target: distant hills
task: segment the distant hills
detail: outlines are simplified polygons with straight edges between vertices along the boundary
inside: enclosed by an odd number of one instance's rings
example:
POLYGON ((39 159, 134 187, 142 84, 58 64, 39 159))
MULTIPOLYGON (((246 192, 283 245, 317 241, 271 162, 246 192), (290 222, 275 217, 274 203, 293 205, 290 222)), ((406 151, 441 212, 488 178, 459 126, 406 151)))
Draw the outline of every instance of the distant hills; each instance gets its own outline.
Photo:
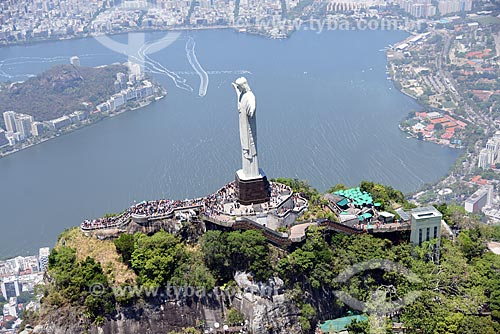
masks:
MULTIPOLYGON (((105 101, 114 93, 114 83, 118 72, 128 73, 127 67, 123 65, 112 65, 98 68, 82 67, 77 67, 70 65, 58 65, 45 72, 22 83, 17 83, 10 85, 4 85, 0 91, 0 112, 11 110, 20 113, 31 115, 38 121, 45 121, 63 116, 78 110, 88 110, 105 101)), ((4 127, 3 120, 0 116, 0 121, 4 127)))

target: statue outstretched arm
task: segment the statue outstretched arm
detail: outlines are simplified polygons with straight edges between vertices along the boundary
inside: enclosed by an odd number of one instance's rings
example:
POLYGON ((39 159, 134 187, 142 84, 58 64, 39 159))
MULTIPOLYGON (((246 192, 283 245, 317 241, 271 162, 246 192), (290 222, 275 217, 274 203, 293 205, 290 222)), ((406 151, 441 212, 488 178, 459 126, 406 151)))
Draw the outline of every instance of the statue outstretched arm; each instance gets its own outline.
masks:
POLYGON ((241 93, 239 86, 235 83, 233 83, 235 82, 231 83, 233 87, 234 88, 236 93, 239 99, 239 96, 241 93))

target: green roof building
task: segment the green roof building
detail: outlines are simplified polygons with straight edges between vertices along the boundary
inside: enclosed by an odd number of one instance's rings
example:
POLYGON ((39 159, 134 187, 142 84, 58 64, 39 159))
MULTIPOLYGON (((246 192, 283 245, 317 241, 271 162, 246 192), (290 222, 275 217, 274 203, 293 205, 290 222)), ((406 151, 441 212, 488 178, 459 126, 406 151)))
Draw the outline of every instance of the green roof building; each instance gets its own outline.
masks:
POLYGON ((368 321, 368 317, 365 315, 356 315, 354 316, 349 316, 332 320, 329 320, 319 325, 320 333, 327 334, 338 334, 346 331, 348 325, 355 320, 358 322, 368 321))

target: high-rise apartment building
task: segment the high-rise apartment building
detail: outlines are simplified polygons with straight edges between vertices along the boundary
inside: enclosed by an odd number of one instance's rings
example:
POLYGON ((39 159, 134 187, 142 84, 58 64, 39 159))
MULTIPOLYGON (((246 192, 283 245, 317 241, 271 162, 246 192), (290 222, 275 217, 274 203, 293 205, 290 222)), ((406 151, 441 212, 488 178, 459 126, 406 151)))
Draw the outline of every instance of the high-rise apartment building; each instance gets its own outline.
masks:
POLYGON ((16 118, 16 113, 13 111, 7 111, 3 113, 4 123, 8 132, 16 132, 16 126, 15 122, 16 118))

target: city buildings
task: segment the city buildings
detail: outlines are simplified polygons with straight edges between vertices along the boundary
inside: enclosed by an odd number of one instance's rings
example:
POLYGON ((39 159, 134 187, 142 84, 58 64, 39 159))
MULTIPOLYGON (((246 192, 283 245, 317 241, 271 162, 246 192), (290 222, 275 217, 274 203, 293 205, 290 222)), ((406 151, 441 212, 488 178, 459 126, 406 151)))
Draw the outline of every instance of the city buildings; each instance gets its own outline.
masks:
MULTIPOLYGON (((230 0, 201 0, 196 2, 175 0, 133 1, 120 1, 98 0, 91 1, 71 0, 50 0, 46 1, 34 0, 11 0, 0 2, 0 44, 40 39, 50 39, 87 36, 91 34, 100 34, 144 30, 162 30, 184 26, 252 26, 258 28, 275 19, 281 19, 284 11, 289 11, 298 6, 299 0, 244 0, 240 1, 230 0)), ((364 1, 368 4, 380 3, 382 1, 364 1)), ((72 59, 72 64, 78 66, 78 61, 72 59)), ((277 28, 276 37, 283 33, 277 28)), ((262 28, 268 32, 271 28, 262 28)))
POLYGON ((22 140, 27 138, 31 136, 31 126, 33 122, 33 117, 29 115, 18 114, 17 113, 15 122, 16 124, 16 128, 17 132, 21 135, 22 140))
POLYGON ((492 152, 489 150, 485 148, 484 148, 480 151, 478 159, 478 167, 480 168, 487 169, 491 167, 491 165, 493 162, 494 161, 492 152))
POLYGON ((479 189, 468 198, 466 199, 465 204, 465 211, 472 213, 478 213, 486 206, 490 206, 492 202, 493 196, 493 185, 485 185, 479 189))
POLYGON ((500 131, 497 131, 493 137, 488 140, 485 146, 480 152, 478 158, 478 168, 489 169, 494 164, 495 164, 497 160, 500 147, 500 131))
POLYGON ((431 0, 400 0, 396 3, 398 3, 401 9, 402 9, 411 15, 417 18, 422 18, 435 16, 437 11, 436 12, 436 7, 432 4, 431 0))
POLYGON ((103 9, 110 2, 103 0, 90 1, 68 0, 50 0, 46 1, 34 0, 23 1, 19 0, 10 0, 0 2, 0 43, 14 42, 37 38, 50 38, 65 37, 69 35, 77 36, 84 34, 86 26, 91 22, 98 11, 103 9))
POLYGON ((33 122, 31 128, 31 132, 33 136, 38 136, 42 135, 44 131, 44 127, 42 122, 33 122))
POLYGON ((49 124, 52 129, 57 131, 58 130, 71 124, 71 121, 69 117, 65 115, 55 119, 51 120, 50 119, 49 124))
POLYGON ((6 136, 6 132, 2 129, 0 127, 0 148, 7 146, 9 146, 9 141, 6 136))
POLYGON ((8 140, 10 145, 13 145, 18 142, 26 139, 32 135, 32 128, 33 118, 32 116, 14 112, 15 111, 7 111, 3 113, 4 122, 7 130, 4 137, 8 140))
POLYGON ((17 301, 15 297, 11 297, 7 300, 9 300, 9 303, 5 304, 2 311, 3 311, 3 316, 6 317, 10 316, 14 318, 17 318, 18 315, 17 310, 17 301))
POLYGON ((1 282, 0 287, 1 292, 3 297, 7 300, 12 297, 16 297, 19 296, 22 290, 22 287, 20 286, 18 278, 14 276, 13 276, 6 278, 1 282))
POLYGON ((37 284, 39 284, 43 279, 44 272, 47 267, 50 250, 49 248, 40 248, 38 256, 28 256, 24 257, 20 256, 2 261, 0 261, 0 294, 7 300, 11 298, 19 296, 23 292, 32 292, 37 284))
POLYGON ((3 113, 4 123, 6 127, 7 132, 16 132, 16 128, 15 119, 16 113, 13 111, 7 111, 3 113))
POLYGON ((50 254, 50 249, 47 247, 43 248, 40 248, 39 251, 39 257, 38 255, 39 263, 39 267, 41 272, 45 272, 47 270, 48 262, 48 258, 50 254))
MULTIPOLYGON (((154 95, 154 89, 153 85, 150 81, 146 80, 142 80, 142 81, 133 85, 125 85, 126 88, 118 92, 110 97, 107 101, 96 106, 96 109, 100 112, 113 112, 122 107, 128 102, 134 100, 141 100, 149 97, 154 95)), ((120 77, 118 77, 119 73, 118 72, 117 78, 116 82, 120 83, 120 77)), ((119 84, 120 88, 124 85, 119 84)), ((137 76, 133 75, 132 77, 134 78, 137 76)))
POLYGON ((462 12, 466 12, 471 11, 472 7, 472 0, 440 0, 438 3, 439 14, 443 15, 447 15, 453 13, 462 12))

